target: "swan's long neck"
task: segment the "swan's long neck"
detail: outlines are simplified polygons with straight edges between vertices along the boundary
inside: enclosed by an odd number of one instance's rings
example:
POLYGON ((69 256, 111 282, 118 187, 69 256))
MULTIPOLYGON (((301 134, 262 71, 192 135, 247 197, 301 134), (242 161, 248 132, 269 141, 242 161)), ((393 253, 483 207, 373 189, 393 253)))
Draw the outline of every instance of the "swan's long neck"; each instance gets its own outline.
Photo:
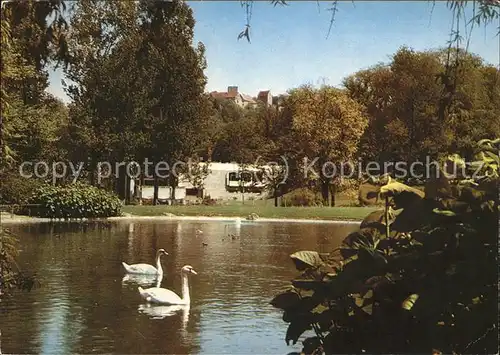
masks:
POLYGON ((161 255, 159 252, 156 258, 156 266, 159 274, 163 274, 163 272, 161 262, 161 255))
POLYGON ((184 273, 182 275, 182 286, 181 284, 182 290, 182 300, 187 304, 191 303, 190 302, 189 288, 188 279, 188 275, 184 273))

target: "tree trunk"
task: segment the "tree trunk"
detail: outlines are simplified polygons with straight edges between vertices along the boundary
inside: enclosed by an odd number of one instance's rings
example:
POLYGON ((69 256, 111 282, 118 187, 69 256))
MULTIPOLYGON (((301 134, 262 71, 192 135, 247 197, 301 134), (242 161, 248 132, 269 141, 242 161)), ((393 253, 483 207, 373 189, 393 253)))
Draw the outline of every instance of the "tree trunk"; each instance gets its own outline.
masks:
POLYGON ((115 192, 119 197, 121 199, 127 204, 127 197, 128 195, 127 190, 128 184, 126 171, 124 166, 119 166, 117 171, 117 175, 113 178, 112 177, 112 181, 114 181, 114 190, 115 192))
POLYGON ((140 177, 139 177, 135 179, 134 180, 134 190, 133 195, 134 203, 138 203, 137 202, 140 196, 140 177))
POLYGON ((335 184, 329 184, 329 188, 330 202, 330 207, 335 207, 335 202, 337 187, 335 184))
POLYGON ((170 187, 171 189, 171 205, 174 205, 175 203, 176 198, 175 197, 175 192, 176 188, 175 184, 172 183, 170 187))
POLYGON ((207 161, 210 162, 212 161, 213 148, 212 145, 209 145, 207 148, 207 161))
POLYGON ((321 184, 321 192, 324 206, 331 206, 330 203, 331 203, 329 193, 330 191, 329 186, 329 182, 327 181, 322 181, 321 184))
POLYGON ((175 203, 175 191, 178 184, 178 180, 175 176, 171 175, 169 181, 171 183, 169 183, 171 190, 170 201, 171 199, 171 205, 174 205, 175 203))
POLYGON ((6 152, 6 147, 5 149, 6 142, 4 142, 3 137, 3 114, 0 114, 0 157, 1 161, 0 166, 0 173, 3 173, 3 169, 5 164, 6 159, 4 152, 6 152))
POLYGON ((158 205, 158 201, 159 183, 158 178, 155 173, 154 180, 154 188, 153 201, 153 205, 158 205))
POLYGON ((89 170, 89 182, 91 186, 95 186, 95 181, 96 181, 95 177, 96 175, 94 163, 92 162, 89 170))
POLYGON ((131 196, 130 189, 130 179, 127 174, 124 174, 124 178, 125 180, 124 184, 125 202, 126 205, 130 205, 130 194, 131 196))
POLYGON ((139 199, 139 205, 141 205, 143 204, 142 195, 142 189, 144 182, 144 178, 141 173, 139 180, 139 187, 138 185, 139 191, 139 195, 138 193, 139 199))

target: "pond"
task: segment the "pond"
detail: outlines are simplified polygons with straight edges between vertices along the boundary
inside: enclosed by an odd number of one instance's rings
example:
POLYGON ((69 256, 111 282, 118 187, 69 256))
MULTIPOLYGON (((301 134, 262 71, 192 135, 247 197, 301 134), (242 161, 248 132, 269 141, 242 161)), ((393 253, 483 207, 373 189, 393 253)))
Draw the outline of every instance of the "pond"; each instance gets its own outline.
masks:
POLYGON ((22 270, 35 272, 42 286, 29 292, 16 291, 14 296, 0 302, 1 349, 4 353, 63 354, 77 353, 194 354, 282 354, 301 350, 301 344, 287 346, 284 340, 287 324, 282 321, 282 312, 268 304, 273 296, 285 287, 298 274, 288 255, 299 250, 312 250, 328 252, 335 248, 348 233, 358 228, 358 224, 261 222, 244 221, 239 225, 229 221, 159 221, 15 224, 7 227, 20 237, 21 253, 17 261, 22 270), (180 294, 180 269, 188 263, 199 273, 189 277, 191 301, 189 309, 175 311, 164 306, 148 306, 140 297, 137 284, 126 277, 121 262, 154 264, 155 252, 162 247, 170 254, 161 258, 165 274, 160 286, 180 294))

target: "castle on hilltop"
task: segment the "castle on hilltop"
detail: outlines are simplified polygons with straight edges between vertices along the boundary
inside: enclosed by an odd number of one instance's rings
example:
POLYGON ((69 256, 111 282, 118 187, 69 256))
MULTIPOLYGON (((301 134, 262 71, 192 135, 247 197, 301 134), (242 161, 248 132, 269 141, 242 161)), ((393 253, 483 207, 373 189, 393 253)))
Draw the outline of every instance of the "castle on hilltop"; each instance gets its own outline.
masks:
POLYGON ((256 97, 252 97, 244 93, 240 93, 237 86, 229 86, 226 92, 220 92, 214 91, 209 94, 214 98, 234 101, 233 102, 237 105, 243 108, 248 107, 256 106, 260 102, 267 106, 273 105, 273 97, 270 90, 260 91, 256 97))

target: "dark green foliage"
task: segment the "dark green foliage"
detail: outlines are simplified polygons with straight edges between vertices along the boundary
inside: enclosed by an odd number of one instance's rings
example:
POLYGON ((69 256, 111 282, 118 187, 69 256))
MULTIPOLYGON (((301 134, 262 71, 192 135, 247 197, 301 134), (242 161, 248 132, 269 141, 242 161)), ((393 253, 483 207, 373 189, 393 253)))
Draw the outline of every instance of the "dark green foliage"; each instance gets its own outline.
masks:
POLYGON ((42 183, 38 180, 34 179, 30 179, 19 176, 14 173, 4 176, 1 182, 0 187, 0 204, 27 204, 31 197, 33 193, 42 183))
MULTIPOLYGON (((275 297, 270 304, 284 311, 283 320, 289 324, 285 340, 295 343, 306 329, 312 328, 317 336, 304 340, 303 353, 323 352, 327 354, 350 353, 429 353, 436 349, 443 353, 495 353, 498 348, 498 279, 497 275, 498 233, 498 174, 469 180, 451 181, 436 178, 428 180, 424 195, 408 186, 390 181, 380 188, 381 199, 388 198, 389 203, 384 211, 370 215, 362 224, 359 230, 347 236, 340 247, 326 256, 308 251, 296 253, 291 256, 298 270, 303 274, 293 281, 291 289, 275 297), (392 210, 395 196, 407 196, 398 202, 405 207, 398 210, 392 210)), ((476 157, 481 158, 486 150, 499 148, 500 140, 480 141, 476 157)), ((485 160, 484 171, 491 171, 498 160, 485 160)))
POLYGON ((27 275, 18 270, 15 260, 18 254, 18 241, 16 237, 11 234, 8 230, 2 228, 0 231, 0 298, 5 295, 9 295, 11 290, 16 287, 25 290, 29 291, 33 288, 39 285, 39 283, 34 275, 27 275))
POLYGON ((101 189, 88 185, 80 183, 76 183, 65 186, 52 186, 46 185, 36 190, 30 202, 34 204, 41 204, 36 213, 39 217, 58 218, 93 218, 119 216, 122 204, 118 197, 111 193, 101 189))
POLYGON ((210 206, 214 206, 218 203, 217 202, 216 200, 211 198, 210 196, 207 196, 203 198, 202 203, 204 205, 210 206))
POLYGON ((452 50, 446 49, 418 52, 404 46, 394 54, 390 63, 376 65, 369 69, 360 71, 344 79, 344 85, 352 98, 364 105, 369 117, 369 124, 360 142, 360 154, 366 161, 391 162, 424 160, 428 156, 433 158, 452 152, 458 152, 469 160, 476 141, 484 137, 491 138, 499 134, 500 123, 498 94, 500 89, 498 78, 498 70, 492 65, 487 64, 479 57, 461 50, 458 55, 452 50), (443 86, 439 78, 446 69, 446 63, 449 55, 457 56, 461 69, 453 78, 457 85, 445 115, 441 117, 437 114, 442 108, 443 86))
POLYGON ((300 188, 293 191, 286 195, 282 199, 282 206, 309 206, 322 205, 322 199, 319 195, 312 191, 308 189, 304 188, 300 188))

